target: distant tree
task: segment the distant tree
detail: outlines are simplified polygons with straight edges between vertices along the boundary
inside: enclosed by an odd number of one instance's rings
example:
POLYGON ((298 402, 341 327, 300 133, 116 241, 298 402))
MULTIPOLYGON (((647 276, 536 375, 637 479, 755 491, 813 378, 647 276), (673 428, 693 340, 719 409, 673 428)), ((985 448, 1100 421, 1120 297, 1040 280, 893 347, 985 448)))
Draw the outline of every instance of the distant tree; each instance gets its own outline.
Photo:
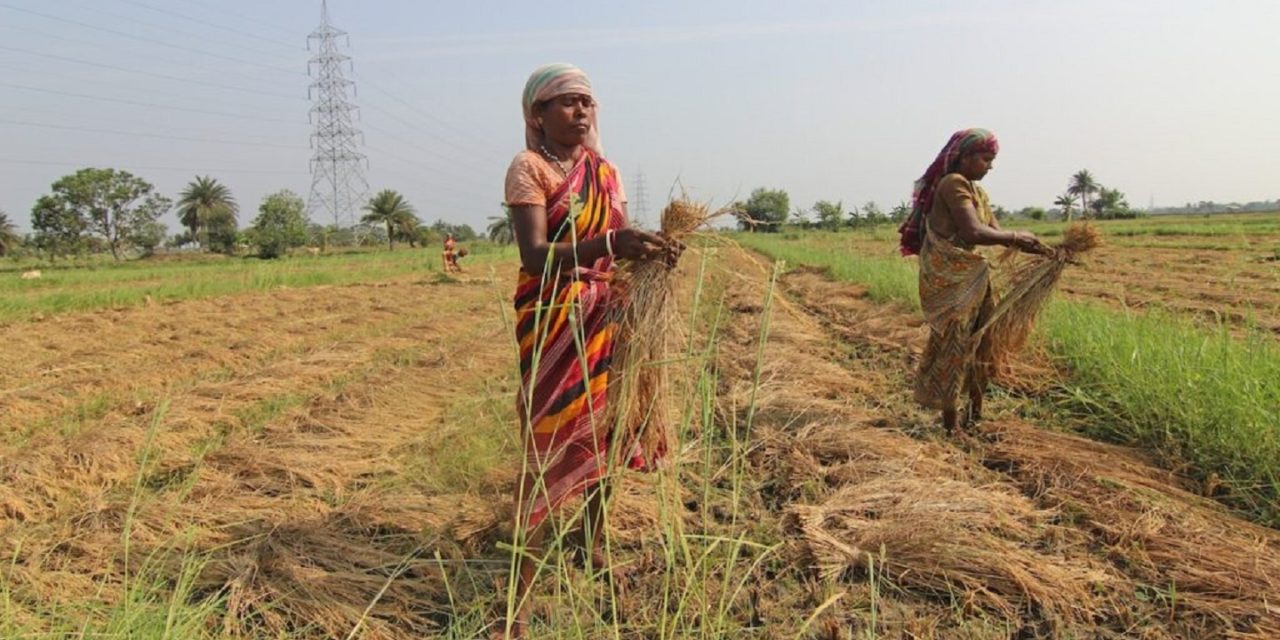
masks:
POLYGON ((238 206, 228 187, 207 176, 197 176, 180 194, 177 204, 180 222, 187 228, 190 237, 204 248, 223 253, 234 251, 238 206))
POLYGON ((878 204, 873 201, 869 201, 862 206, 861 210, 862 214, 862 218, 867 224, 872 226, 889 221, 889 217, 885 214, 878 204))
POLYGON ((1091 204, 1094 212, 1098 218, 1105 218, 1128 217, 1129 206, 1124 194, 1118 190, 1100 186, 1097 197, 1091 204))
POLYGON ((5 212, 0 209, 0 256, 10 255, 20 244, 22 240, 17 231, 16 227, 5 212))
POLYGON ((394 241, 397 237, 404 238, 407 233, 413 233, 419 223, 413 208, 403 196, 396 191, 387 189, 380 192, 376 195, 365 205, 364 209, 367 213, 360 220, 365 223, 385 225, 389 250, 394 248, 394 241))
POLYGON ((845 213, 843 207, 842 200, 834 203, 823 200, 813 204, 813 210, 817 218, 817 223, 821 228, 831 231, 838 231, 844 221, 845 213))
POLYGON ((800 207, 795 207, 792 211, 788 220, 788 224, 803 229, 809 229, 813 224, 809 219, 808 214, 809 212, 800 207))
POLYGON ((1075 198, 1070 192, 1060 195, 1055 199, 1053 204, 1061 208, 1062 210, 1064 220, 1070 222, 1072 219, 1072 206, 1073 208, 1075 198))
POLYGON ((165 240, 168 230, 165 224, 158 221, 150 221, 134 229, 129 239, 130 243, 141 251, 144 256, 150 256, 165 240))
POLYGON ((417 241, 420 246, 431 248, 429 247, 439 246, 442 242, 442 238, 438 232, 426 225, 420 225, 417 230, 417 241))
POLYGON ((259 214, 252 223, 247 235, 250 243, 257 246, 259 257, 267 259, 277 258, 283 255, 291 248, 304 246, 307 240, 307 221, 305 215, 305 205, 300 197, 286 189, 265 197, 259 208, 259 214))
POLYGON ((1071 180, 1068 187, 1068 193, 1079 197, 1081 201, 1081 209, 1087 218, 1091 210, 1089 204, 1092 195, 1098 191, 1100 185, 1088 170, 1083 169, 1072 176, 1071 180))
POLYGON ((33 243, 40 249, 48 253, 51 259, 79 252, 85 248, 86 243, 87 221, 76 212, 70 209, 63 200, 47 195, 39 197, 32 209, 31 219, 34 232, 33 243))
POLYGON ((786 220, 790 209, 789 196, 785 190, 778 189, 774 190, 763 188, 756 188, 746 202, 740 204, 740 225, 743 229, 753 231, 776 232, 786 220))
POLYGON ((339 232, 339 227, 335 224, 324 225, 315 223, 310 223, 307 230, 308 244, 316 247, 322 252, 327 252, 333 242, 335 237, 339 232))
POLYGON ((486 230, 488 239, 493 243, 505 245, 510 244, 514 242, 514 232, 509 211, 504 207, 504 215, 498 216, 493 216, 488 218, 490 222, 486 230))
POLYGON ((901 202, 893 208, 890 213, 891 220, 896 224, 900 224, 908 218, 911 212, 910 206, 905 202, 901 202))
POLYGON ((466 224, 453 224, 445 222, 439 219, 429 227, 441 237, 451 233, 458 242, 468 242, 476 240, 480 237, 473 228, 466 224))
POLYGON ((415 248, 421 244, 426 244, 424 229, 428 231, 417 217, 408 217, 400 220, 393 228, 393 234, 396 239, 408 243, 411 248, 415 248))
POLYGON ((225 208, 220 208, 209 212, 204 221, 203 240, 202 244, 209 250, 221 254, 231 254, 235 252, 239 236, 239 230, 236 212, 225 208))
POLYGON ((1010 213, 1007 209, 1002 206, 998 205, 992 208, 992 213, 996 220, 1004 220, 1010 217, 1010 213))
POLYGON ((1019 216, 1029 219, 1039 221, 1044 219, 1046 215, 1045 209, 1041 207, 1026 207, 1019 211, 1019 216))
MULTIPOLYGON (((50 231, 65 241, 86 232, 98 233, 115 259, 122 260, 130 239, 139 229, 159 218, 171 206, 171 201, 155 192, 151 184, 127 172, 110 169, 85 168, 62 178, 52 185, 52 194, 41 198, 36 205, 42 219, 40 230, 50 231)), ((36 226, 37 211, 33 209, 33 226, 36 226)))
POLYGON ((861 214, 861 209, 855 204, 849 209, 846 221, 847 226, 855 229, 861 226, 865 222, 861 214))

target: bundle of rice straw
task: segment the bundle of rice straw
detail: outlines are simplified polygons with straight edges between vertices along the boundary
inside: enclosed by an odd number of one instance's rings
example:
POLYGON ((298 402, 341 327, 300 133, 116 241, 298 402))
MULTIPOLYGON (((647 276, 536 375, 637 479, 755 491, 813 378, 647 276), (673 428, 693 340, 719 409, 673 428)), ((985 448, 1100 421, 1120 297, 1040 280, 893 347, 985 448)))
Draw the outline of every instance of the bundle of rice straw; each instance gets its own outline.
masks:
MULTIPOLYGON (((680 329, 674 304, 674 270, 661 259, 622 263, 614 280, 623 296, 623 303, 617 307, 617 320, 609 396, 610 418, 606 424, 619 426, 627 436, 619 440, 624 443, 638 442, 647 461, 653 461, 660 452, 671 450, 674 441, 666 365, 670 358, 670 345, 680 329)), ((682 241, 719 212, 710 214, 707 206, 682 198, 671 201, 662 213, 660 235, 668 239, 682 241)))
POLYGON ((1049 299, 1067 265, 1077 263, 1078 256, 1102 245, 1101 235, 1096 228, 1087 222, 1076 222, 1064 232, 1064 240, 1051 254, 1030 256, 1024 260, 1016 260, 1017 251, 1012 249, 1000 258, 1005 264, 1002 278, 1008 285, 991 318, 980 328, 978 333, 989 332, 988 346, 990 359, 996 366, 996 371, 1006 371, 1008 359, 1024 346, 1034 326, 1035 320, 1049 299))

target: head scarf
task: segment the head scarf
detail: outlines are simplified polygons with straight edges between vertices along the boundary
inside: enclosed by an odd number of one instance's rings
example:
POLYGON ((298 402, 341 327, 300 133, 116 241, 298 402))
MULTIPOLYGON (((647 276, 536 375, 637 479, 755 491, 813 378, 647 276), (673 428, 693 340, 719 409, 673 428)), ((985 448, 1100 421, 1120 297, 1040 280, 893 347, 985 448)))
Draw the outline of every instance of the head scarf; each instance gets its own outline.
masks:
MULTIPOLYGON (((530 76, 523 91, 522 104, 525 127, 526 148, 537 152, 543 141, 543 134, 534 110, 536 104, 567 94, 580 94, 594 97, 592 91, 590 82, 585 73, 573 65, 565 63, 553 63, 536 68, 530 76)), ((603 155, 595 112, 591 114, 590 128, 584 145, 599 155, 603 155)))
POLYGON ((936 186, 943 177, 956 171, 962 158, 971 153, 999 152, 999 145, 996 136, 990 131, 978 127, 955 132, 923 175, 914 184, 911 214, 899 228, 900 238, 900 251, 903 256, 918 254, 923 243, 925 228, 924 219, 933 205, 936 186))

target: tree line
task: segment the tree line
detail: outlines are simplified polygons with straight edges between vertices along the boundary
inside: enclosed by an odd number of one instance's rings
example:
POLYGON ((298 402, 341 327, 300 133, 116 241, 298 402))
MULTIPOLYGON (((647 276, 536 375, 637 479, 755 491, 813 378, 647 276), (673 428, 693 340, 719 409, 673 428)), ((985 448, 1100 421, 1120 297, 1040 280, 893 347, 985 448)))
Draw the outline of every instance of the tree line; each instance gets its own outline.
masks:
MULTIPOLYGON (((910 215, 911 207, 905 200, 886 210, 874 201, 845 208, 843 201, 819 200, 807 209, 799 206, 792 208, 789 195, 784 189, 760 188, 753 190, 747 200, 733 203, 731 207, 737 215, 740 230, 758 232, 775 232, 785 227, 834 231, 870 227, 886 224, 900 224, 910 215)), ((1037 220, 1057 218, 1071 222, 1080 211, 1080 216, 1087 219, 1112 219, 1137 217, 1145 213, 1130 207, 1123 192, 1103 185, 1087 170, 1081 170, 1070 178, 1066 191, 1053 201, 1054 208, 1026 207, 1015 212, 1000 206, 992 206, 993 213, 997 219, 1020 217, 1037 220)))
POLYGON ((785 226, 798 228, 827 230, 856 229, 905 220, 910 211, 906 203, 900 203, 887 211, 873 201, 845 208, 843 201, 820 200, 807 209, 797 206, 792 208, 789 194, 783 189, 762 188, 753 190, 747 200, 733 203, 729 206, 736 214, 739 228, 746 231, 763 232, 776 232, 785 226))
POLYGON ((239 226, 239 205, 227 186, 208 176, 197 176, 188 183, 175 201, 159 193, 151 183, 128 172, 114 169, 85 168, 60 178, 51 185, 50 193, 38 198, 31 211, 32 233, 22 238, 6 213, 0 211, 0 255, 10 255, 23 248, 54 259, 75 255, 109 252, 116 261, 131 255, 150 255, 162 247, 175 249, 189 247, 230 256, 253 252, 264 259, 285 256, 290 250, 309 245, 326 251, 331 246, 366 245, 385 242, 390 250, 399 241, 414 247, 438 243, 446 233, 465 243, 479 237, 469 225, 438 221, 427 226, 418 216, 414 207, 398 192, 387 189, 376 194, 365 204, 360 222, 352 227, 316 224, 307 220, 304 200, 287 189, 266 196, 258 207, 258 214, 245 229, 239 226), (174 208, 183 230, 171 237, 160 218, 174 208))

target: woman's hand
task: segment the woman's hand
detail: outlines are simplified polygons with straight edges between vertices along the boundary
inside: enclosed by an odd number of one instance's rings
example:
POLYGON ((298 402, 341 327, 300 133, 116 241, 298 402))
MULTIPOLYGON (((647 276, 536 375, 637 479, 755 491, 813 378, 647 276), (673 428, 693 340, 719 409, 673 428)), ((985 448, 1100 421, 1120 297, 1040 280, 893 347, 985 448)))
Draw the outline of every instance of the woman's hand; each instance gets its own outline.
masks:
POLYGON ((667 244, 664 250, 663 257, 668 266, 674 268, 685 250, 687 248, 685 244, 677 240, 671 239, 665 239, 667 244))
POLYGON ((670 254, 673 243, 656 234, 632 227, 615 230, 612 242, 614 255, 618 258, 629 260, 650 260, 665 256, 670 254))
POLYGON ((1053 253, 1053 249, 1041 242, 1034 234, 1024 231, 1014 231, 1012 240, 1009 246, 1013 247, 1023 252, 1041 255, 1049 255, 1053 253))

